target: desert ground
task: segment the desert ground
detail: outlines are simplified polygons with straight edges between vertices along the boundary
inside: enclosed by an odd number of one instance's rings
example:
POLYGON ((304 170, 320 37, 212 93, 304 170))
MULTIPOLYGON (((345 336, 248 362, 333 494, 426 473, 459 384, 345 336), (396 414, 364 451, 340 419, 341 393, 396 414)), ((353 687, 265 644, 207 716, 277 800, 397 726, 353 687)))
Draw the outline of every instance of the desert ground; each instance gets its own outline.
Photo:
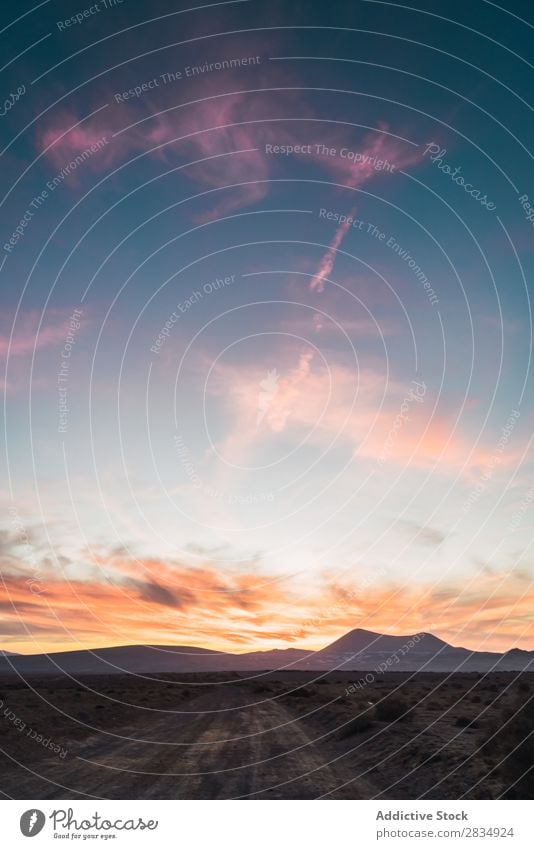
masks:
POLYGON ((283 672, 214 674, 85 676, 77 680, 64 676, 20 679, 15 675, 0 678, 0 787, 4 798, 74 799, 167 798, 228 799, 232 798, 291 799, 331 798, 438 799, 534 797, 533 673, 390 673, 380 676, 371 675, 359 686, 366 673, 283 672))

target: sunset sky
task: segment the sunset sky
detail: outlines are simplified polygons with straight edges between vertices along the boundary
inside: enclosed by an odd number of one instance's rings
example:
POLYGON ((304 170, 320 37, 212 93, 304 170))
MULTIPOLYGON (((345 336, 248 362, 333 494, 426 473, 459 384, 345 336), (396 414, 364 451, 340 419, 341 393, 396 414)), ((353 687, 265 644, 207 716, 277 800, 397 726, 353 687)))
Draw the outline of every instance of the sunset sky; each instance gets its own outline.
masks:
POLYGON ((533 136, 529 55, 533 19, 530 3, 450 2, 413 9, 375 0, 324 3, 248 0, 195 7, 170 2, 105 4, 83 17, 90 5, 46 2, 34 11, 26 0, 2 16, 3 92, 15 95, 2 113, 2 201, 0 350, 5 420, 2 483, 0 649, 28 653, 135 643, 189 644, 229 651, 290 647, 319 648, 356 626, 388 633, 432 632, 455 645, 504 651, 514 646, 534 649, 534 408, 531 298, 534 269, 534 178, 529 143, 533 136))

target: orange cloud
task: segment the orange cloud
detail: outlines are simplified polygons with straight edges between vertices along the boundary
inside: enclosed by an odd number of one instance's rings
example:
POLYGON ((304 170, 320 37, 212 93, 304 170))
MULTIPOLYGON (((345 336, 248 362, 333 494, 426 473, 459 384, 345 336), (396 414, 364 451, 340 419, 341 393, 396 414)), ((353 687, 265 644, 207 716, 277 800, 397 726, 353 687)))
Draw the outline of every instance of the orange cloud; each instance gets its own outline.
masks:
POLYGON ((26 651, 42 651, 48 646, 103 645, 137 642, 174 642, 199 643, 214 648, 229 647, 236 641, 228 639, 228 628, 258 646, 266 639, 263 630, 278 619, 287 597, 277 584, 260 582, 257 576, 246 572, 231 574, 209 567, 197 568, 151 560, 121 560, 115 558, 106 562, 101 559, 101 580, 69 580, 57 578, 53 573, 40 575, 38 581, 29 576, 14 573, 12 560, 10 573, 4 576, 0 602, 0 640, 15 650, 23 645, 26 651))
POLYGON ((320 648, 352 628, 361 627, 385 633, 433 632, 453 644, 475 649, 506 650, 514 646, 531 648, 534 626, 531 617, 534 595, 529 577, 521 572, 476 576, 469 582, 414 586, 366 581, 357 584, 328 573, 313 587, 299 587, 297 582, 283 580, 267 582, 257 574, 223 570, 212 564, 197 569, 183 564, 113 558, 102 562, 102 580, 68 581, 50 573, 35 585, 22 572, 5 575, 0 596, 0 640, 3 647, 27 653, 71 648, 138 643, 194 644, 218 650, 240 651, 297 645, 311 649, 320 648))

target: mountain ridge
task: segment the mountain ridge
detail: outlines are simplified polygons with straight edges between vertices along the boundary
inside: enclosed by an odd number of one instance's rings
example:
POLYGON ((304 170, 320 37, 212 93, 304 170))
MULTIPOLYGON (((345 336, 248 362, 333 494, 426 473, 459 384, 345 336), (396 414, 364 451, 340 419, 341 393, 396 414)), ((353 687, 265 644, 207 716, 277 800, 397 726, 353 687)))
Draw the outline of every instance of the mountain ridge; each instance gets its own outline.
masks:
POLYGON ((104 674, 158 672, 178 673, 185 672, 229 672, 289 669, 327 671, 416 671, 420 670, 445 672, 458 670, 483 672, 493 669, 508 671, 534 670, 534 652, 516 648, 501 652, 480 652, 450 645, 437 636, 427 632, 398 636, 354 628, 320 650, 312 651, 291 647, 286 649, 260 650, 242 653, 220 652, 197 646, 141 644, 74 650, 30 655, 0 654, 0 672, 24 674, 104 674))

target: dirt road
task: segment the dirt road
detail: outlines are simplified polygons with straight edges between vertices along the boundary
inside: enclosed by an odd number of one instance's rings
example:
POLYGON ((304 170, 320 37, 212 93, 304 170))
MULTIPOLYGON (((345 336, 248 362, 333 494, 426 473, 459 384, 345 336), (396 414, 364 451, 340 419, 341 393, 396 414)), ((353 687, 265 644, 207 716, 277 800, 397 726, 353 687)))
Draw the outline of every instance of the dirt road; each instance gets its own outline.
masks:
MULTIPOLYGON (((63 761, 54 755, 39 764, 35 775, 17 769, 18 786, 13 795, 19 798, 136 798, 185 799, 288 798, 311 799, 332 791, 352 777, 342 759, 332 764, 332 751, 326 743, 315 742, 306 725, 277 700, 263 700, 259 695, 255 704, 242 704, 243 694, 230 687, 219 687, 215 699, 213 694, 200 695, 188 705, 188 713, 154 713, 154 722, 131 723, 120 730, 121 737, 97 733, 69 748, 69 757, 63 761)), ((361 781, 353 783, 332 797, 367 798, 373 795, 370 787, 361 781)))

